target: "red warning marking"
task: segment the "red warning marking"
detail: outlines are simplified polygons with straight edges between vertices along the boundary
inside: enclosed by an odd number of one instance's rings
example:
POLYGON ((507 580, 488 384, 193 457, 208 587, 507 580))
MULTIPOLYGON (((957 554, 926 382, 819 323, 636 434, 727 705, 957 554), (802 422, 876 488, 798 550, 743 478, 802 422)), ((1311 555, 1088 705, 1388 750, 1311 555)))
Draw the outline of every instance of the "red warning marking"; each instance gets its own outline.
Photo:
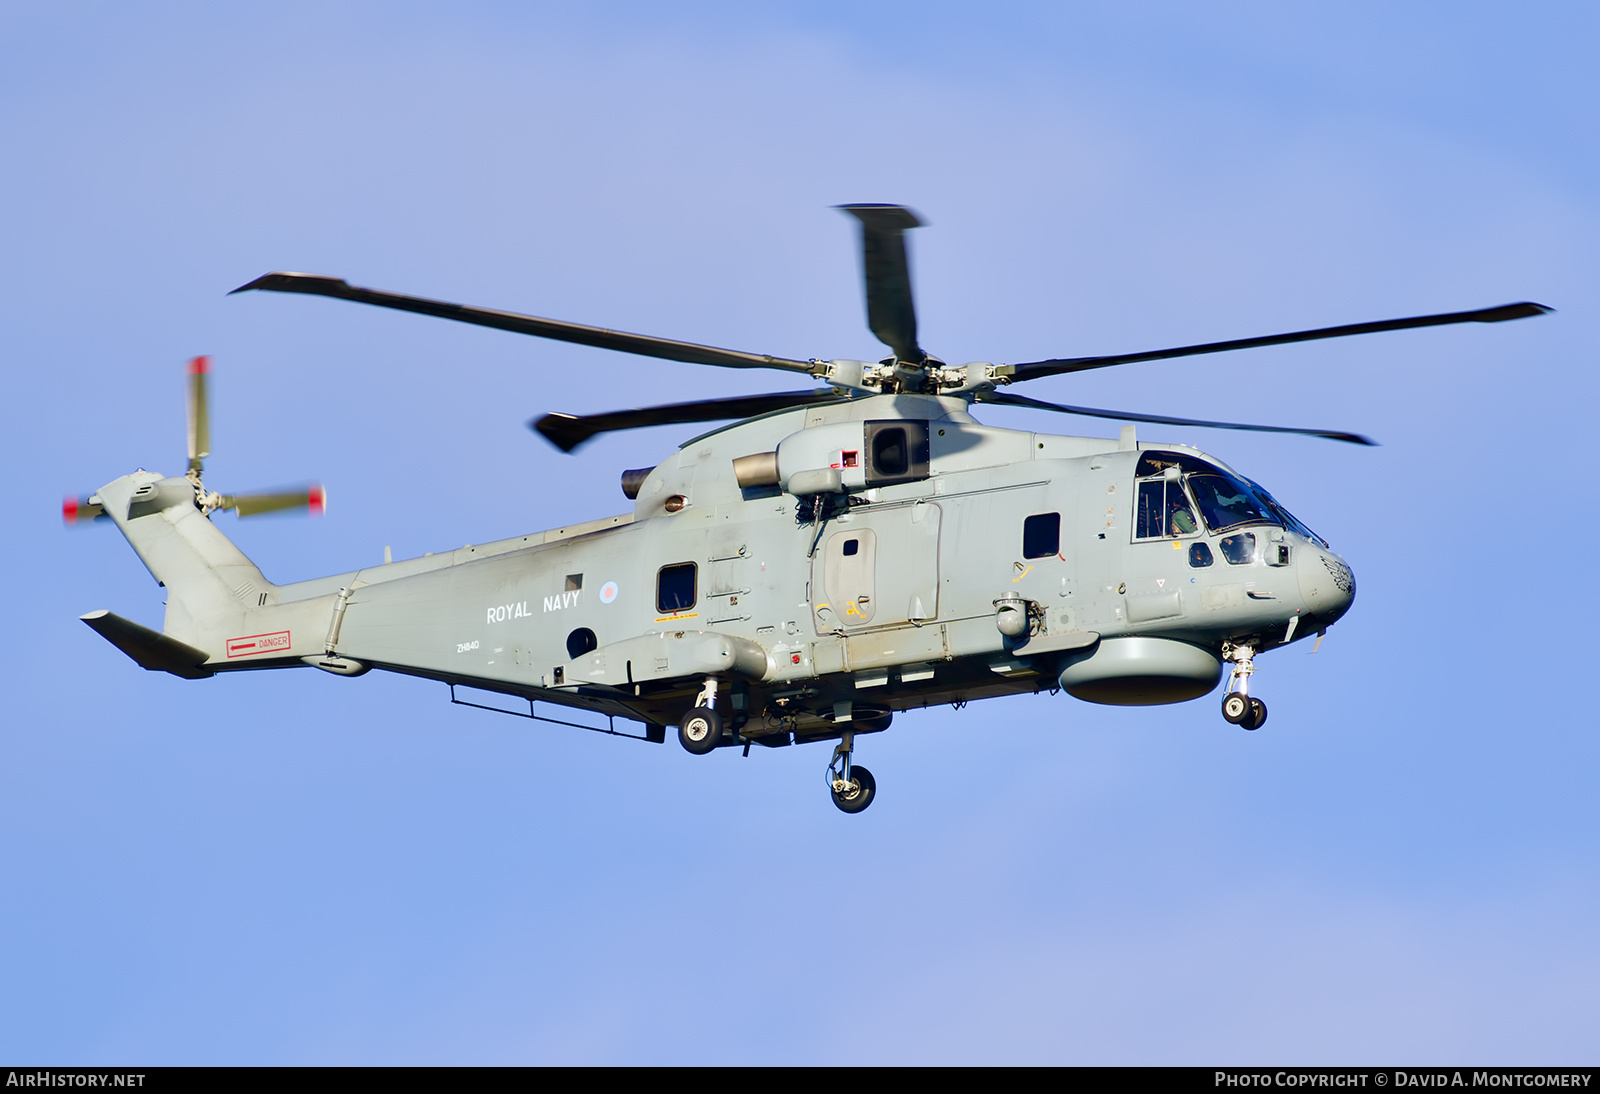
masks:
POLYGON ((263 653, 288 650, 291 645, 290 631, 283 631, 228 639, 226 645, 226 654, 228 658, 249 656, 263 653))
POLYGON ((189 363, 189 372, 192 374, 203 374, 209 372, 209 363, 210 359, 208 355, 193 357, 189 363))

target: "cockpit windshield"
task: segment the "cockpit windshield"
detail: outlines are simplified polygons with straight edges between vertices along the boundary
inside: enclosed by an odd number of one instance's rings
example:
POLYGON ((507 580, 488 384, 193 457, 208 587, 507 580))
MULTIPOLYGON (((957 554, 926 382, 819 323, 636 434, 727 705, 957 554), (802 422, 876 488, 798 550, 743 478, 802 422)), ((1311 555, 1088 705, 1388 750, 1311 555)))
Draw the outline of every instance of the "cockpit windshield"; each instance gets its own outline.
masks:
POLYGON ((1257 494, 1272 512, 1280 518, 1285 527, 1302 535, 1326 549, 1330 545, 1280 504, 1264 488, 1252 482, 1251 484, 1257 494))
POLYGON ((1268 524, 1292 530, 1325 547, 1326 543, 1273 498, 1270 493, 1252 481, 1235 475, 1197 457, 1175 452, 1147 451, 1142 453, 1136 469, 1136 478, 1142 479, 1163 474, 1169 468, 1178 467, 1208 529, 1215 534, 1250 524, 1268 524))
POLYGON ((1242 525, 1265 523, 1282 525, 1246 482, 1213 467, 1208 472, 1187 475, 1188 483, 1207 526, 1214 532, 1222 532, 1242 525))

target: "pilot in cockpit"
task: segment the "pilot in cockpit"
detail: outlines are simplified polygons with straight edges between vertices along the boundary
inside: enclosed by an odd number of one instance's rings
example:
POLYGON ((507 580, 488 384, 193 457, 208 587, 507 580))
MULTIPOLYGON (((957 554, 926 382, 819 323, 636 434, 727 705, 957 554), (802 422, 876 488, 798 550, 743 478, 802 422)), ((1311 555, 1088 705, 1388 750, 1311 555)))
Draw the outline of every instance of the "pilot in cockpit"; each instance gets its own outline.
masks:
POLYGON ((1168 516, 1167 534, 1171 536, 1188 535, 1196 532, 1198 527, 1186 500, 1181 492, 1174 498, 1169 487, 1168 516))

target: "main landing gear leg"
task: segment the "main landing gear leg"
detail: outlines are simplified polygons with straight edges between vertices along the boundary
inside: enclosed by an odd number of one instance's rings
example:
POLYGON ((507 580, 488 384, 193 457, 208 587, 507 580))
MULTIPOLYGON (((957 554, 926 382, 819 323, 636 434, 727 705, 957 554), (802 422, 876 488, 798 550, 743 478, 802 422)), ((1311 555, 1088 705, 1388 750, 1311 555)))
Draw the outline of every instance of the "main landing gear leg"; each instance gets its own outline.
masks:
POLYGON ((852 814, 861 812, 869 806, 875 797, 875 781, 869 770, 864 767, 851 764, 854 732, 845 729, 841 743, 836 748, 828 768, 828 781, 834 804, 843 812, 852 814))
POLYGON ((1248 694, 1248 681, 1254 670, 1253 662, 1254 648, 1249 646, 1242 646, 1234 649, 1229 656, 1234 665, 1229 679, 1228 690, 1222 701, 1222 713, 1225 720, 1248 730, 1255 730, 1265 723, 1267 716, 1267 707, 1263 701, 1248 694))
POLYGON ((717 682, 714 677, 708 677, 702 690, 697 697, 695 707, 685 714, 680 723, 679 736, 681 745, 690 753, 700 755, 709 753, 721 743, 723 736, 723 722, 715 709, 717 682))

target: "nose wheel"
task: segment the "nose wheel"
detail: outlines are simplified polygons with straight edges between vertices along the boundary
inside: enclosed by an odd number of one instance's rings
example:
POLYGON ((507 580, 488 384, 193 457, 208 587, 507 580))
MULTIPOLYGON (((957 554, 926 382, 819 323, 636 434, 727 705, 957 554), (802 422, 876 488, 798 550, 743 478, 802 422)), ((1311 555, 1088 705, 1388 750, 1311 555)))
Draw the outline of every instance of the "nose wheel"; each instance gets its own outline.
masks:
POLYGON ((1238 647, 1231 656, 1234 666, 1229 680, 1228 691, 1223 698, 1221 706, 1224 720, 1247 730, 1259 729, 1267 720, 1267 708, 1263 700, 1248 695, 1248 681, 1253 672, 1253 647, 1238 647))
POLYGON ((1222 711, 1225 720, 1247 730, 1255 730, 1265 723, 1267 716, 1267 706, 1261 699, 1244 695, 1240 693, 1230 693, 1223 698, 1222 711))
POLYGON ((875 798, 875 781, 870 771, 864 767, 852 764, 851 758, 853 751, 853 731, 845 731, 841 743, 836 747, 827 772, 831 796, 836 807, 847 814, 859 813, 865 810, 875 798))

